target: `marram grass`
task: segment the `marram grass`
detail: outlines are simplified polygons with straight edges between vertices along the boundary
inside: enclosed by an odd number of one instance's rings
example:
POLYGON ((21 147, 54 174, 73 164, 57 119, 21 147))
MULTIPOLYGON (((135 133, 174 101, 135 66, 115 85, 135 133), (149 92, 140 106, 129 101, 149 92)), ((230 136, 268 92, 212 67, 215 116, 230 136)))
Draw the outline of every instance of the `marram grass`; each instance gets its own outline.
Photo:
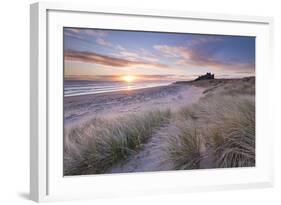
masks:
POLYGON ((255 105, 254 96, 246 94, 236 95, 232 96, 233 87, 229 95, 225 94, 226 91, 203 98, 196 104, 182 108, 176 117, 177 123, 173 123, 177 126, 178 131, 176 136, 172 135, 165 138, 167 142, 163 149, 167 152, 168 160, 172 161, 174 165, 174 169, 190 169, 207 168, 202 163, 202 159, 206 158, 211 162, 208 168, 243 167, 248 167, 255 166, 255 105), (203 147, 206 149, 201 149, 203 147))
POLYGON ((130 155, 135 153, 142 148, 143 144, 150 138, 155 131, 168 122, 170 115, 170 110, 164 111, 153 111, 137 115, 131 115, 125 118, 122 118, 111 121, 94 120, 80 128, 74 128, 65 136, 65 140, 69 144, 65 147, 64 174, 67 175, 94 174, 104 173, 109 168, 121 161, 126 159, 130 155), (80 149, 80 153, 76 151, 80 149))

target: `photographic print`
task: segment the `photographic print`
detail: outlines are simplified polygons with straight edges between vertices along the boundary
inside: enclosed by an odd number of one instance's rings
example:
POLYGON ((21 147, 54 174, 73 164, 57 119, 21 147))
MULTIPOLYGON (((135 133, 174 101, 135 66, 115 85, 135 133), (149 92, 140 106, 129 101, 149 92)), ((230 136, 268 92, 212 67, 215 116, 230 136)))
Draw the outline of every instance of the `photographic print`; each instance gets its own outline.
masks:
POLYGON ((64 176, 102 174, 203 169, 245 167, 255 167, 255 37, 164 32, 119 30, 64 27, 63 31, 64 49, 64 91, 63 103, 64 113, 64 137, 63 160, 64 176))

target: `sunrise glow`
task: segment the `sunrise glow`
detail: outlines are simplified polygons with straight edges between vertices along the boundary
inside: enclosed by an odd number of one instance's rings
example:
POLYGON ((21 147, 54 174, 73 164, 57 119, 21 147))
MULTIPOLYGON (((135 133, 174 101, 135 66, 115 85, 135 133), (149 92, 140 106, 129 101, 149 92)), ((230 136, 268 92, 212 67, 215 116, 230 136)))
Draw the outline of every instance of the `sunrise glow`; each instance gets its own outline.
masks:
POLYGON ((208 72, 215 73, 216 78, 238 78, 251 76, 255 76, 255 38, 246 36, 203 35, 201 34, 176 33, 152 32, 110 30, 94 29, 64 28, 64 33, 65 49, 64 53, 65 65, 65 75, 69 80, 69 76, 74 77, 81 80, 98 78, 98 80, 115 80, 130 83, 136 83, 142 81, 147 78, 155 80, 161 80, 169 78, 169 80, 176 81, 193 79, 208 72))
POLYGON ((128 75, 124 76, 122 76, 122 80, 128 83, 131 82, 135 81, 136 80, 136 76, 128 75))

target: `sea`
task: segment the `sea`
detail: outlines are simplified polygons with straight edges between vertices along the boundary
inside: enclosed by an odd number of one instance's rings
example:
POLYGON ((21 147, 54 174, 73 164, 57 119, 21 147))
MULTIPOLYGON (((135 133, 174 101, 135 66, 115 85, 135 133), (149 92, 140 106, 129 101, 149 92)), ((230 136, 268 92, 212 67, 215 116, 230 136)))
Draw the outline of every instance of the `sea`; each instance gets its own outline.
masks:
POLYGON ((64 83, 64 95, 65 97, 74 96, 86 95, 91 94, 104 93, 117 91, 132 90, 147 88, 153 87, 164 86, 168 85, 172 83, 171 81, 139 81, 133 82, 127 83, 129 82, 113 81, 102 81, 82 80, 65 80, 64 83))

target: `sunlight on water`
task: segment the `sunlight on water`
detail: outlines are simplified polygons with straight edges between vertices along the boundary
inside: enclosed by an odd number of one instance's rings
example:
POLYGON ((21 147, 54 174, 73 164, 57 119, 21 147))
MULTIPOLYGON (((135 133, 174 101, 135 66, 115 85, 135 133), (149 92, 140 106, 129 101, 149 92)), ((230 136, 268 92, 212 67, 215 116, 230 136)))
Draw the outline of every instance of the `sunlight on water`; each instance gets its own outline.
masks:
POLYGON ((130 82, 118 81, 99 81, 79 80, 66 80, 64 84, 64 95, 65 97, 70 96, 74 96, 92 94, 111 92, 117 91, 128 90, 133 90, 145 88, 163 86, 168 85, 173 82, 169 81, 170 82, 161 81, 134 81, 130 82))

